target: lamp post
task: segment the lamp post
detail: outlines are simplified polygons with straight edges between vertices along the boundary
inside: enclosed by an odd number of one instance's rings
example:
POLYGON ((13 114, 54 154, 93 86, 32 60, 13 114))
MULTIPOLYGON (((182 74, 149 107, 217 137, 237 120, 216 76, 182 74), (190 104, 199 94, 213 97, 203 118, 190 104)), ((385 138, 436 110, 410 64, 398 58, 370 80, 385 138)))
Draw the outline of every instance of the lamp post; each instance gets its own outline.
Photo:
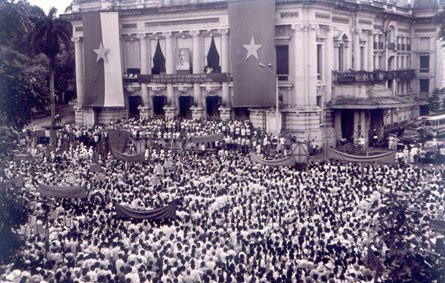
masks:
POLYGON ((276 82, 276 89, 275 98, 276 106, 275 113, 276 131, 277 137, 278 137, 280 132, 279 129, 279 93, 278 76, 276 72, 272 69, 272 64, 270 64, 270 63, 266 65, 262 63, 257 64, 262 68, 263 68, 269 71, 275 76, 276 82))

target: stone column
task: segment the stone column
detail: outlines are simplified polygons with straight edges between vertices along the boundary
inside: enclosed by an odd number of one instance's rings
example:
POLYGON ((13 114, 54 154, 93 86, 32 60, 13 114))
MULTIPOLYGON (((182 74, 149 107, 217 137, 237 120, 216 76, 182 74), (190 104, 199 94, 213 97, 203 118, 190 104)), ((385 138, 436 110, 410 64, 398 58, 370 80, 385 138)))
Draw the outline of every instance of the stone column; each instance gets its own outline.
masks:
POLYGON ((368 47, 368 55, 367 70, 369 71, 373 71, 374 46, 373 47, 374 41, 374 40, 372 32, 369 32, 368 35, 368 41, 367 39, 368 47))
POLYGON ((295 58, 299 58, 299 60, 295 60, 293 61, 295 72, 294 83, 295 85, 293 89, 294 93, 291 96, 291 105, 295 105, 302 106, 304 103, 305 90, 306 78, 305 71, 306 57, 304 53, 305 49, 304 40, 304 31, 305 27, 302 25, 292 25, 292 29, 295 31, 292 37, 295 53, 295 58))
MULTIPOLYGON (((192 35, 193 51, 193 74, 197 74, 202 73, 202 67, 200 63, 200 46, 201 40, 200 31, 191 31, 190 34, 192 35)), ((198 106, 198 107, 202 107, 202 101, 200 85, 199 83, 194 83, 194 104, 198 106)))
POLYGON ((306 48, 307 54, 306 56, 307 60, 306 70, 307 78, 306 88, 307 90, 305 100, 306 106, 316 106, 317 86, 317 48, 316 33, 317 25, 309 25, 307 31, 306 44, 307 50, 306 48))
MULTIPOLYGON (((201 35, 199 30, 189 32, 192 36, 193 54, 192 53, 193 61, 193 74, 197 74, 202 73, 201 58, 201 52, 200 48, 201 42, 201 35)), ((193 89, 194 105, 191 109, 192 113, 192 118, 195 120, 203 118, 205 112, 203 107, 202 98, 202 94, 199 82, 193 84, 193 89)))
POLYGON ((360 136, 360 130, 359 132, 360 124, 360 114, 359 110, 355 110, 354 112, 353 121, 353 143, 356 144, 358 143, 358 139, 360 136))
MULTIPOLYGON (((173 44, 173 40, 172 33, 170 32, 166 32, 162 34, 165 38, 166 42, 166 74, 173 74, 174 72, 174 63, 173 44)), ((175 98, 173 85, 169 83, 166 87, 167 91, 167 96, 168 106, 164 107, 167 119, 168 118, 172 118, 175 116, 176 112, 176 100, 175 98)))
MULTIPOLYGON (((222 52, 221 61, 221 69, 222 73, 228 73, 229 71, 229 45, 228 30, 226 29, 224 30, 220 30, 221 36, 221 54, 222 52)), ((230 107, 231 107, 231 104, 229 90, 229 83, 225 82, 226 83, 222 83, 222 101, 225 106, 230 107)))
POLYGON ((333 63, 333 59, 334 59, 336 55, 334 52, 334 46, 333 35, 334 33, 333 28, 329 27, 327 34, 326 42, 325 47, 325 54, 324 58, 325 64, 325 72, 324 79, 326 86, 326 97, 325 102, 329 102, 331 100, 332 96, 332 70, 334 70, 333 63))
MULTIPOLYGON (((230 95, 229 82, 222 82, 222 102, 223 106, 219 107, 220 114, 221 120, 230 120, 231 118, 232 108, 231 99, 230 95)), ((221 61, 221 69, 222 73, 229 73, 229 44, 228 29, 224 29, 219 31, 221 35, 221 54, 222 52, 221 61)))
POLYGON ((76 81, 77 101, 77 105, 81 107, 84 105, 85 101, 84 84, 83 59, 82 42, 80 37, 73 37, 72 41, 73 40, 75 44, 75 63, 76 81))
POLYGON ((362 110, 361 112, 360 110, 360 136, 361 134, 364 138, 365 142, 365 148, 369 147, 368 146, 368 134, 369 130, 368 129, 367 116, 367 112, 366 110, 362 110))
MULTIPOLYGON (((141 74, 148 74, 149 72, 147 56, 147 51, 148 39, 146 35, 147 34, 139 34, 138 36, 140 43, 140 50, 141 70, 141 74)), ((142 104, 139 108, 141 118, 142 117, 150 117, 151 111, 151 106, 149 92, 146 84, 144 83, 142 84, 141 85, 141 96, 142 104)))
POLYGON ((339 140, 341 139, 343 135, 342 134, 342 121, 341 110, 336 110, 334 116, 334 125, 336 137, 337 140, 339 140))
POLYGON ((354 63, 352 67, 355 71, 361 70, 360 69, 360 34, 359 30, 355 29, 354 28, 353 35, 353 49, 354 63))

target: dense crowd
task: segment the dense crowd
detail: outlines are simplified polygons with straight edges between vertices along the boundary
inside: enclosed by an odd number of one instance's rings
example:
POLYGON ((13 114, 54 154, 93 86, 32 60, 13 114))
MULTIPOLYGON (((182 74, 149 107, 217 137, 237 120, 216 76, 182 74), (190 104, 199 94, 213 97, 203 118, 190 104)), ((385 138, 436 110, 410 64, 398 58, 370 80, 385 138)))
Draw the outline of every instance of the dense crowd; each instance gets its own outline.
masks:
POLYGON ((101 170, 93 170, 94 152, 101 140, 106 139, 106 127, 82 128, 66 127, 59 134, 59 146, 69 139, 68 149, 56 154, 37 149, 35 160, 7 163, 4 170, 5 178, 24 177, 26 192, 23 196, 31 202, 31 218, 23 231, 33 230, 27 234, 26 246, 0 279, 5 282, 277 282, 373 282, 373 273, 366 263, 367 250, 371 247, 380 251, 383 260, 388 247, 376 244, 381 232, 377 227, 376 208, 382 205, 384 199, 396 192, 410 203, 409 209, 421 211, 424 216, 416 220, 416 236, 423 250, 432 250, 438 236, 427 225, 430 219, 440 218, 444 213, 443 168, 369 164, 363 165, 331 162, 313 163, 304 171, 291 167, 269 167, 252 163, 242 149, 243 141, 249 145, 249 151, 268 146, 273 139, 245 122, 206 122, 149 120, 114 122, 110 127, 128 130, 134 139, 167 138, 224 133, 224 144, 235 143, 234 147, 222 146, 206 151, 173 151, 169 148, 153 147, 144 163, 125 163, 115 159, 109 154, 100 162, 101 170), (172 202, 178 203, 177 218, 168 220, 156 221, 122 219, 116 216, 113 204, 118 203, 134 208, 148 210, 164 206, 172 202), (88 189, 88 198, 81 200, 54 200, 40 196, 37 189, 39 183, 59 185, 82 185, 88 189), (46 211, 49 211, 49 250, 45 249, 45 233, 36 232, 31 228, 44 224, 46 211))

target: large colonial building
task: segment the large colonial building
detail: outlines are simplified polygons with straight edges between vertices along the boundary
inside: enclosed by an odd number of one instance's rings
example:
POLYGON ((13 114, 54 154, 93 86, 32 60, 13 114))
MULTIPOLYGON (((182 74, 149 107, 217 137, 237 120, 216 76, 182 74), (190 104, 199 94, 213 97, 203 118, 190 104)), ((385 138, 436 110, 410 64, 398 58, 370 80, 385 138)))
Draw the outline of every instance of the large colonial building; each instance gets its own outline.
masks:
MULTIPOLYGON (((248 118, 257 126, 273 131, 278 127, 303 139, 334 145, 337 139, 345 138, 355 143, 361 135, 366 139, 375 130, 381 138, 385 131, 419 115, 426 103, 426 99, 433 89, 444 87, 444 55, 441 42, 437 41, 438 27, 432 17, 441 9, 439 0, 374 1, 370 0, 276 0, 274 11, 275 39, 275 62, 263 62, 247 46, 248 60, 258 59, 258 73, 268 71, 277 76, 279 108, 278 123, 275 119, 275 104, 265 107, 234 107, 233 99, 237 95, 231 75, 235 70, 231 45, 232 27, 229 18, 229 7, 233 1, 219 0, 76 0, 63 17, 72 22, 75 48, 77 93, 76 124, 104 123, 109 120, 130 115, 217 119, 248 118), (114 81, 113 88, 123 88, 124 104, 119 107, 88 104, 85 54, 84 33, 93 26, 84 26, 83 16, 95 11, 115 12, 117 21, 115 40, 120 42, 120 63, 112 68, 120 68, 118 82, 114 81)), ((254 41, 248 46, 261 46, 254 41)), ((258 17, 258 27, 263 19, 258 17)), ((106 53, 110 50, 102 46, 106 53)))

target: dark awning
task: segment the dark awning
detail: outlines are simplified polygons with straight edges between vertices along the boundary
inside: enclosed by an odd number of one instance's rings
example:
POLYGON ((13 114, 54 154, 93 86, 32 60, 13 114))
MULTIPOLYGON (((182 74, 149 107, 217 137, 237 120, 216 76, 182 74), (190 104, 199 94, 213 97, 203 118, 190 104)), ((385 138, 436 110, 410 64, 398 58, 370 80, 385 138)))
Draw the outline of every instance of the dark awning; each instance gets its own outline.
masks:
POLYGON ((402 107, 409 107, 417 105, 417 104, 414 100, 401 97, 393 96, 370 96, 366 97, 339 97, 332 99, 328 106, 331 109, 386 109, 390 109, 402 107))

